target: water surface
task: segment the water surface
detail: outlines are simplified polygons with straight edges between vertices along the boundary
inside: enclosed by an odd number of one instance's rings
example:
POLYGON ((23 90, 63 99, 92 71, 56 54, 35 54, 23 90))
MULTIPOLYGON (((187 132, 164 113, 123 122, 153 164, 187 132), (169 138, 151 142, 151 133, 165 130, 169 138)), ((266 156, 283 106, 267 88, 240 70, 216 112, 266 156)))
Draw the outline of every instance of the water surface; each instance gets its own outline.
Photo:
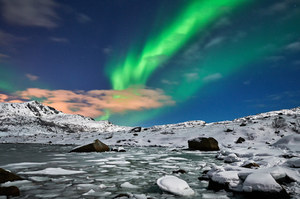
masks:
POLYGON ((160 191, 156 184, 156 180, 165 175, 170 175, 174 171, 181 169, 185 170, 187 174, 172 174, 186 181, 196 193, 195 198, 227 198, 231 195, 225 192, 216 193, 206 189, 208 183, 204 181, 199 181, 198 178, 201 174, 206 164, 213 163, 222 164, 214 158, 215 153, 194 152, 182 150, 171 150, 170 148, 146 147, 126 148, 127 152, 83 153, 68 153, 74 146, 47 145, 33 144, 0 144, 0 167, 8 169, 26 179, 26 181, 15 182, 11 185, 17 185, 21 191, 21 196, 15 198, 28 198, 32 199, 39 198, 75 199, 80 198, 112 198, 121 193, 127 193, 136 197, 147 198, 183 198, 160 191), (66 171, 82 172, 67 175, 62 171, 66 171), (47 171, 50 173, 38 173, 42 171, 47 171))

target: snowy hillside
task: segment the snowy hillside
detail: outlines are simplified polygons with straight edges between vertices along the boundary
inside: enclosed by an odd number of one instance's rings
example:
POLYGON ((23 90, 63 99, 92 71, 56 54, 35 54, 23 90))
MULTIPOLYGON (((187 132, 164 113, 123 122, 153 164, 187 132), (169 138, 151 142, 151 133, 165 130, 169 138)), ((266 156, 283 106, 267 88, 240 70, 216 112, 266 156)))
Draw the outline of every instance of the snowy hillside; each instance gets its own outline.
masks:
POLYGON ((203 121, 192 121, 175 124, 160 125, 147 128, 141 128, 141 132, 130 131, 131 127, 123 127, 111 124, 107 121, 95 121, 91 118, 75 115, 65 114, 51 107, 45 106, 35 101, 23 103, 0 103, 0 143, 6 142, 11 143, 41 143, 64 144, 83 144, 88 143, 97 138, 110 145, 152 146, 187 147, 187 140, 200 136, 213 137, 219 141, 220 147, 231 147, 239 137, 243 137, 249 146, 259 144, 272 144, 281 139, 290 135, 299 135, 300 131, 300 108, 276 111, 240 118, 233 121, 227 121, 212 123, 206 123, 203 121))
POLYGON ((91 133, 99 132, 104 133, 115 131, 126 131, 131 128, 113 125, 107 121, 95 121, 91 118, 78 115, 65 114, 51 107, 42 105, 42 104, 36 101, 29 101, 31 102, 19 103, 0 103, 0 132, 1 142, 8 141, 12 138, 17 139, 12 142, 41 142, 38 137, 42 136, 46 139, 53 137, 59 138, 63 143, 63 137, 69 134, 86 133, 86 132, 91 133))

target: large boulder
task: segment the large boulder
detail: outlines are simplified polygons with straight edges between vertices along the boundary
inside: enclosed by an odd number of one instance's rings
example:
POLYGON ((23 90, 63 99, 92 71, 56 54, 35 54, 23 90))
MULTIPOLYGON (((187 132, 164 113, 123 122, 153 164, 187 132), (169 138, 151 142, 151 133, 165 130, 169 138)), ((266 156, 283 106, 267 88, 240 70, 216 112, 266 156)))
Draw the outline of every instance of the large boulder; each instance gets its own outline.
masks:
POLYGON ((4 183, 10 181, 23 180, 22 178, 15 174, 1 168, 0 169, 0 183, 4 183))
POLYGON ((190 150, 210 151, 216 151, 220 150, 218 144, 217 140, 211 137, 207 138, 203 137, 199 137, 197 138, 193 138, 195 139, 188 140, 188 146, 190 150))
POLYGON ((20 196, 20 192, 18 188, 15 186, 12 186, 8 187, 0 187, 0 196, 2 195, 7 196, 8 199, 9 197, 10 196, 20 196))
POLYGON ((87 145, 81 146, 74 149, 69 152, 101 152, 110 151, 110 148, 108 146, 97 139, 94 142, 87 145))
POLYGON ((241 137, 239 137, 235 143, 237 143, 237 144, 245 142, 245 139, 241 137))

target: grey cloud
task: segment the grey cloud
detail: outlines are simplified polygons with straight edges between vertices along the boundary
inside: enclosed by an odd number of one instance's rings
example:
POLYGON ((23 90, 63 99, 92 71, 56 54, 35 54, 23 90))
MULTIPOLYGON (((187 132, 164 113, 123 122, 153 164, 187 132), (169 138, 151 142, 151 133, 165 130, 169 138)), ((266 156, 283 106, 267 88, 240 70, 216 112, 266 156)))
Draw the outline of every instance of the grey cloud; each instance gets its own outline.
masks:
POLYGON ((2 0, 2 16, 6 21, 11 24, 23 26, 35 26, 49 28, 54 28, 58 26, 57 21, 59 18, 55 11, 55 8, 58 7, 58 4, 51 0, 2 0))

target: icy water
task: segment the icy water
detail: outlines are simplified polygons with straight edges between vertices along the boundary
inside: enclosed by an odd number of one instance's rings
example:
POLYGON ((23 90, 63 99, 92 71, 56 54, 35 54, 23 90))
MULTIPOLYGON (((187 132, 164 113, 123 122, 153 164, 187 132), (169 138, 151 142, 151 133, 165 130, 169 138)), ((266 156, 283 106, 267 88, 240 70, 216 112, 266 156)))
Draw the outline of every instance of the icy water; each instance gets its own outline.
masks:
POLYGON ((40 145, 38 144, 0 144, 0 167, 10 170, 15 173, 19 173, 26 181, 13 182, 11 185, 15 185, 19 187, 21 191, 21 196, 15 198, 28 198, 32 199, 39 198, 71 199, 84 198, 113 198, 119 194, 123 194, 128 193, 133 198, 183 198, 178 196, 161 192, 156 184, 156 180, 165 175, 172 175, 172 172, 182 168, 188 173, 184 174, 173 174, 186 181, 197 194, 192 198, 232 198, 229 193, 223 192, 216 193, 206 189, 208 183, 204 181, 199 181, 198 178, 202 172, 203 166, 208 163, 212 163, 221 164, 214 158, 215 153, 192 152, 183 150, 173 151, 169 148, 148 147, 126 148, 127 152, 83 153, 67 153, 75 146, 40 145), (70 170, 75 173, 68 173, 70 170))

